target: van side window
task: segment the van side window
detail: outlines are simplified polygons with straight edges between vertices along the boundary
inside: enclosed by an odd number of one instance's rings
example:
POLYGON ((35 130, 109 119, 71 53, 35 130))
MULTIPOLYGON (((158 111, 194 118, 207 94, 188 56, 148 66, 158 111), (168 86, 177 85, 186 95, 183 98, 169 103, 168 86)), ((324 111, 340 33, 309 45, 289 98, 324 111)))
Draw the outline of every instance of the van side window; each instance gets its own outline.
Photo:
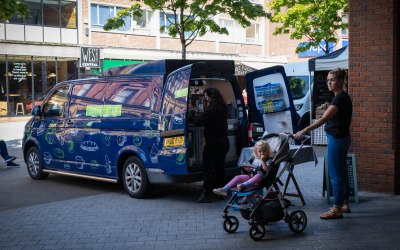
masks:
POLYGON ((68 99, 67 98, 69 87, 69 85, 66 85, 59 88, 53 91, 52 95, 50 96, 43 106, 43 115, 46 117, 51 117, 58 118, 65 117, 64 113, 68 99))
MULTIPOLYGON (((106 82, 91 82, 83 84, 75 84, 72 89, 70 105, 69 110, 69 118, 80 118, 97 116, 101 116, 102 114, 101 112, 95 113, 96 107, 101 107, 103 104, 103 99, 104 91, 106 86, 106 82)), ((97 108, 97 110, 101 110, 101 108, 97 108)))
POLYGON ((124 118, 135 117, 140 117, 143 115, 149 114, 150 110, 151 102, 151 96, 152 90, 147 80, 139 78, 120 78, 111 80, 112 81, 108 86, 105 96, 105 105, 117 105, 121 106, 122 115, 124 118))
POLYGON ((189 78, 190 70, 184 70, 173 75, 167 80, 168 82, 167 89, 165 95, 163 111, 162 112, 167 115, 172 114, 185 113, 187 109, 187 100, 188 94, 189 78))

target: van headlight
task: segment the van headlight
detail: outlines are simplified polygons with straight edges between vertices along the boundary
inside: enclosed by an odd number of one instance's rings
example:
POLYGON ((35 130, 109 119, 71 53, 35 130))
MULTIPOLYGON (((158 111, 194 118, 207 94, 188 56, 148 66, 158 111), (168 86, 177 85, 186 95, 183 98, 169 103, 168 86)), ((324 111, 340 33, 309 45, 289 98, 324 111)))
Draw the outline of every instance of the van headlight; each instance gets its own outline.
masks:
POLYGON ((296 110, 297 111, 298 111, 302 108, 303 104, 295 104, 294 106, 296 110))

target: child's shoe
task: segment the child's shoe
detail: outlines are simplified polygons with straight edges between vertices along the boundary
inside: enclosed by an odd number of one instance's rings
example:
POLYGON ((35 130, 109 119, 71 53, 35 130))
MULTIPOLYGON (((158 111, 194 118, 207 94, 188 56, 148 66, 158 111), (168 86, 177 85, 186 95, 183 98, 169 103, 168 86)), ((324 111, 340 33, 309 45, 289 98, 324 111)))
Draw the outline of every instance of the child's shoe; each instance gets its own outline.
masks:
POLYGON ((216 188, 218 189, 213 189, 213 193, 217 195, 223 196, 227 196, 227 191, 225 189, 221 188, 216 188))

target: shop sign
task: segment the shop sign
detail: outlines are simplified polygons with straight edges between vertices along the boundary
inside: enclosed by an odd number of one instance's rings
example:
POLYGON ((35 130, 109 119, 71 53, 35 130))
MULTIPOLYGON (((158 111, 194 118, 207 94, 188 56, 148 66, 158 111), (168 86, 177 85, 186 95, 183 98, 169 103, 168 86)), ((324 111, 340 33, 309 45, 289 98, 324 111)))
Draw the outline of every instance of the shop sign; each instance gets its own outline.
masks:
POLYGON ((27 63, 23 62, 13 62, 13 67, 12 72, 11 70, 13 80, 20 82, 26 79, 27 75, 27 63))
MULTIPOLYGON (((311 46, 309 49, 309 50, 303 52, 299 52, 298 55, 300 58, 305 57, 317 57, 325 55, 325 53, 322 48, 326 47, 325 46, 325 42, 323 41, 321 41, 318 47, 311 46)), ((333 51, 334 43, 330 42, 329 43, 329 49, 331 53, 333 51)), ((298 47, 299 46, 300 47, 304 46, 304 43, 299 43, 298 47)))
POLYGON ((100 67, 100 48, 88 47, 81 47, 81 52, 80 67, 100 67))
POLYGON ((252 72, 256 70, 256 69, 253 68, 248 66, 241 63, 235 63, 235 75, 241 75, 243 76, 250 72, 252 72))

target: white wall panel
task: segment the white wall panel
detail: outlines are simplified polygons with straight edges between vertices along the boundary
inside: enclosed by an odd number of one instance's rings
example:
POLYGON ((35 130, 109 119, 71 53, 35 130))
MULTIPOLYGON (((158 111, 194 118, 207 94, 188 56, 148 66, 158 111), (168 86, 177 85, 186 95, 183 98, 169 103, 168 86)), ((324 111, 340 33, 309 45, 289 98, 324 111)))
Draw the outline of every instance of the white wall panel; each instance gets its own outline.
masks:
POLYGON ((44 27, 44 42, 56 43, 60 43, 61 42, 60 35, 60 28, 58 28, 44 27))
POLYGON ((0 40, 5 40, 5 24, 4 23, 0 23, 0 40))
POLYGON ((26 41, 41 42, 43 42, 43 27, 41 26, 27 26, 25 27, 26 37, 26 41))
POLYGON ((71 44, 78 44, 78 38, 77 29, 61 29, 61 35, 62 43, 71 44))
POLYGON ((24 27, 23 25, 13 24, 6 24, 6 40, 13 40, 24 41, 24 27))

